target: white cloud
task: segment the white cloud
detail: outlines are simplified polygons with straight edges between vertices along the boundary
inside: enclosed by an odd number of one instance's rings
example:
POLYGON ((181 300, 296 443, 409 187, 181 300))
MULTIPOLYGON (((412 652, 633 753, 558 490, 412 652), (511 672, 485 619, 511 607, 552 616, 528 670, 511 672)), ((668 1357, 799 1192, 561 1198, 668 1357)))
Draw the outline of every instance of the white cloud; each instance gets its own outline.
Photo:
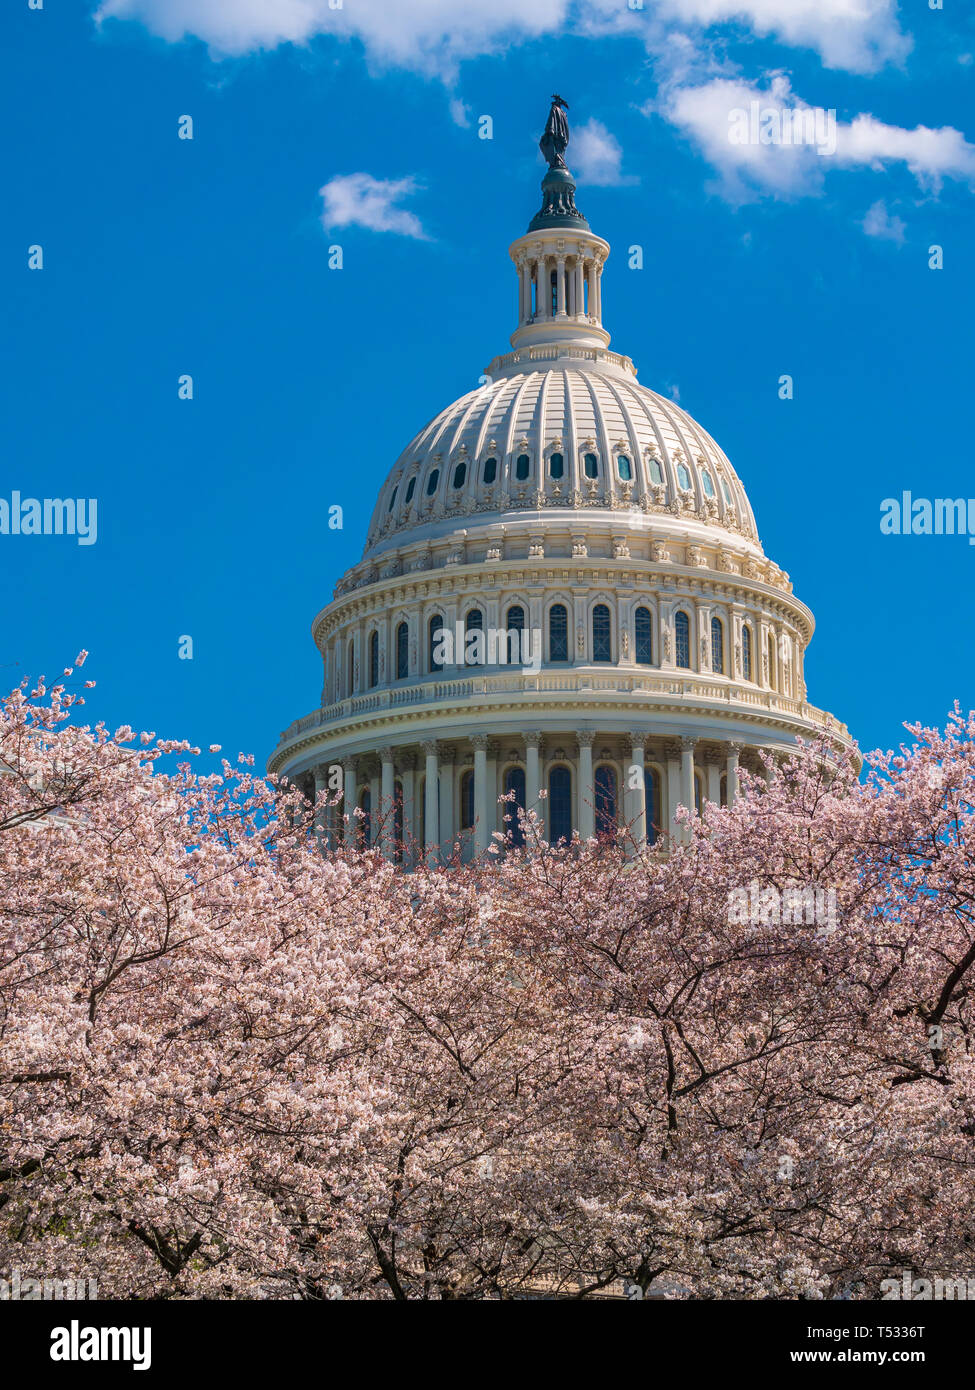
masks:
POLYGON ((621 174, 622 149, 618 141, 601 121, 592 118, 585 124, 573 129, 569 153, 566 158, 573 173, 583 184, 603 186, 616 186, 635 183, 637 179, 621 174))
POLYGON ((647 114, 658 112, 685 133, 721 175, 722 190, 731 200, 744 201, 758 192, 793 198, 819 192, 827 173, 836 167, 882 170, 891 165, 904 164, 922 187, 937 189, 946 177, 975 184, 975 148, 953 127, 908 129, 884 123, 865 113, 847 123, 836 121, 830 128, 827 113, 820 111, 820 129, 824 136, 831 129, 829 143, 823 143, 822 153, 815 143, 769 143, 755 137, 769 113, 781 121, 785 112, 802 111, 810 120, 816 110, 793 93, 787 76, 776 73, 764 89, 743 79, 718 78, 694 87, 671 86, 658 105, 644 108, 647 114), (750 137, 739 143, 735 138, 743 113, 749 116, 750 137))
POLYGON ((864 231, 868 236, 893 241, 901 245, 905 238, 905 224, 901 218, 890 214, 883 200, 878 200, 869 209, 861 224, 864 231))
POLYGON ((446 76, 455 73, 459 62, 531 38, 564 33, 638 36, 654 47, 667 29, 666 44, 683 31, 704 29, 718 25, 739 24, 758 36, 771 36, 788 45, 813 48, 829 66, 869 72, 888 62, 899 62, 910 49, 910 41, 899 29, 895 0, 645 0, 644 10, 630 10, 624 0, 437 0, 348 0, 337 10, 326 0, 100 0, 95 18, 136 20, 170 42, 193 36, 206 41, 215 57, 233 56, 286 43, 304 44, 320 33, 361 40, 371 61, 446 76))
POLYGON ((471 112, 469 107, 459 98, 452 98, 449 103, 449 110, 451 119, 454 124, 462 128, 469 128, 471 121, 471 112))
POLYGON ((826 66, 860 72, 874 71, 888 62, 902 62, 912 47, 911 39, 903 34, 898 23, 896 0, 660 0, 660 12, 684 24, 692 20, 703 27, 736 21, 744 22, 757 36, 772 36, 793 47, 808 47, 817 50, 826 66))
POLYGON ((352 174, 334 177, 319 190, 323 200, 322 222, 325 229, 354 225, 377 231, 391 232, 418 239, 428 239, 419 219, 412 211, 395 206, 399 200, 412 194, 418 189, 414 178, 395 180, 379 180, 364 171, 352 174))
POLYGON ((214 57, 231 57, 288 43, 305 44, 319 34, 360 40, 372 62, 448 77, 454 75, 460 60, 496 51, 501 45, 562 30, 570 0, 474 0, 345 0, 341 8, 332 9, 327 0, 100 0, 95 20, 120 19, 137 21, 170 42, 192 36, 205 41, 214 57))

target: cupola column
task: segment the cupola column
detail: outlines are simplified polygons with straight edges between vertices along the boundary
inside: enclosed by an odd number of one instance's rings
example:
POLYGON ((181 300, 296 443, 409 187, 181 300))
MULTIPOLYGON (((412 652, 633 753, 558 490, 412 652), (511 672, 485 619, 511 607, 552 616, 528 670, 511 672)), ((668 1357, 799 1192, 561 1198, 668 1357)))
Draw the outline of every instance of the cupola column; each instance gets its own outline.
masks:
POLYGON ((566 315, 566 258, 564 254, 560 254, 556 259, 556 315, 563 319, 566 315))

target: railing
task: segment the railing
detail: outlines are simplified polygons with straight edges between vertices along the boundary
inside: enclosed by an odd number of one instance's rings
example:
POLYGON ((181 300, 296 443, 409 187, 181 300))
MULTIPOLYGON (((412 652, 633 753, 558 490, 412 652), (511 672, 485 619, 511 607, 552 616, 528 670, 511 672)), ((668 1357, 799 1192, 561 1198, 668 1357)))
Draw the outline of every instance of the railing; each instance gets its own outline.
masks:
POLYGON ((311 729, 320 728, 364 714, 412 706, 469 700, 512 693, 549 693, 572 692, 584 697, 587 693, 604 692, 633 695, 677 697, 692 701, 710 701, 727 708, 743 706, 773 714, 789 716, 823 729, 831 723, 839 737, 849 737, 846 727, 827 713, 803 702, 769 690, 666 674, 657 676, 568 670, 559 672, 485 674, 454 679, 435 679, 408 686, 380 689, 346 698, 296 720, 281 735, 279 746, 311 729))

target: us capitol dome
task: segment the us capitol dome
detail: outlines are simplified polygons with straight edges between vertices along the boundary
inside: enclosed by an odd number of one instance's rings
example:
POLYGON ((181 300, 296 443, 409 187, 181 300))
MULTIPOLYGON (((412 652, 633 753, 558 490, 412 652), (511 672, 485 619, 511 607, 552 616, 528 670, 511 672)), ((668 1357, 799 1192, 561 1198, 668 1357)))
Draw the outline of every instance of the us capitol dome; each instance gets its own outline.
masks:
POLYGON ((764 554, 745 487, 719 445, 688 413, 639 382, 632 359, 609 348, 600 281, 610 250, 574 205, 575 185, 563 159, 569 133, 561 99, 554 99, 541 147, 549 163, 540 211, 508 250, 517 276, 517 327, 510 348, 487 366, 483 385, 447 406, 413 437, 388 473, 372 515, 362 559, 341 578, 311 627, 325 670, 320 706, 284 730, 267 769, 299 783, 309 797, 341 780, 345 799, 321 829, 331 842, 355 835, 402 862, 483 854, 496 830, 517 832, 513 803, 538 811, 547 839, 611 834, 624 825, 639 846, 676 833, 675 809, 734 799, 739 766, 759 767, 758 749, 778 754, 829 729, 836 746, 850 746, 846 728, 807 701, 803 667, 815 622, 782 569, 764 554))

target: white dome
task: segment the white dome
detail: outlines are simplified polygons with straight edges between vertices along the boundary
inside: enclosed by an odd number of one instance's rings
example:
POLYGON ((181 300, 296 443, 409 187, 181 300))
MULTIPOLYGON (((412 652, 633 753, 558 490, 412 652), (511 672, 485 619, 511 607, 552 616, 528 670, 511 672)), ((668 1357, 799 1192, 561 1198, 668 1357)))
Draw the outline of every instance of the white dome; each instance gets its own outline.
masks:
POLYGON ((712 437, 682 409, 637 382, 631 360, 605 350, 580 348, 568 342, 525 348, 495 360, 487 370, 490 383, 447 406, 409 442, 384 484, 370 524, 364 559, 412 541, 446 534, 461 516, 466 530, 495 521, 499 515, 562 508, 618 512, 632 509, 636 519, 649 511, 690 518, 731 530, 758 545, 754 516, 742 485, 729 461, 712 437))

